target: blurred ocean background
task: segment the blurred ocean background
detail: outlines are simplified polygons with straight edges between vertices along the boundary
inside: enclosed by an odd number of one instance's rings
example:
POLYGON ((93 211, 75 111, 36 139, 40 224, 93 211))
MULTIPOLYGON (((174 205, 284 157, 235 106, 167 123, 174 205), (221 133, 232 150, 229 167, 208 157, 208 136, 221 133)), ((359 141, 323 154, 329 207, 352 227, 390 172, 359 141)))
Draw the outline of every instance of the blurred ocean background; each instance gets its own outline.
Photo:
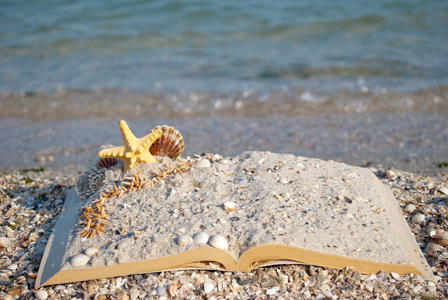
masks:
POLYGON ((247 150, 273 151, 342 161, 358 165, 375 162, 408 170, 430 173, 448 159, 448 1, 411 0, 341 1, 275 1, 119 0, 0 0, 0 139, 5 142, 0 145, 0 168, 27 168, 34 165, 57 166, 70 164, 83 167, 91 151, 101 144, 121 144, 117 123, 121 119, 126 119, 137 136, 143 136, 156 125, 169 124, 180 130, 186 142, 185 155, 208 152, 232 156, 247 150))
POLYGON ((164 1, 131 0, 127 1, 106 0, 47 0, 0 0, 0 92, 7 93, 65 90, 99 91, 108 89, 176 93, 202 92, 224 94, 234 91, 245 92, 302 88, 321 91, 350 90, 391 90, 407 91, 448 84, 448 2, 427 0, 329 1, 219 1, 215 0, 199 1, 184 0, 164 1))

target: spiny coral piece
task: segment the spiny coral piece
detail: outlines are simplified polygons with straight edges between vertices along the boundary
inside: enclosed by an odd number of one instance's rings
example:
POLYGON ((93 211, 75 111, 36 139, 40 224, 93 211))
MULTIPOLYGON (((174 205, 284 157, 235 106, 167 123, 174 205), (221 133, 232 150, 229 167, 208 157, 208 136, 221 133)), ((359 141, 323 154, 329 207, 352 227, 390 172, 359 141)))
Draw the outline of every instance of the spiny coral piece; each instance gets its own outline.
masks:
POLYGON ((189 171, 189 167, 191 166, 192 162, 188 162, 184 163, 178 163, 178 165, 175 169, 171 166, 167 168, 163 168, 163 172, 160 173, 155 175, 156 176, 152 179, 158 182, 162 179, 165 179, 166 175, 173 174, 175 175, 176 174, 180 172, 181 172, 185 173, 189 171))
POLYGON ((162 131, 160 129, 152 131, 147 135, 141 138, 136 138, 125 121, 121 120, 119 123, 119 127, 121 132, 123 142, 123 146, 116 147, 114 148, 101 150, 98 154, 100 157, 107 158, 117 158, 123 161, 124 165, 124 171, 132 169, 137 163, 142 162, 148 163, 149 162, 157 162, 155 158, 151 154, 149 150, 152 144, 162 135, 162 131))
POLYGON ((152 155, 163 156, 167 156, 174 160, 183 153, 184 148, 184 144, 183 139, 178 130, 171 126, 165 125, 161 126, 157 125, 150 133, 157 130, 162 130, 162 135, 154 142, 150 148, 150 152, 152 155))
POLYGON ((108 216, 105 211, 104 205, 104 198, 100 197, 95 203, 94 207, 88 206, 82 208, 83 212, 81 216, 82 221, 80 223, 81 225, 85 225, 85 228, 77 232, 82 237, 93 237, 98 234, 105 231, 103 227, 107 224, 107 220, 108 216))

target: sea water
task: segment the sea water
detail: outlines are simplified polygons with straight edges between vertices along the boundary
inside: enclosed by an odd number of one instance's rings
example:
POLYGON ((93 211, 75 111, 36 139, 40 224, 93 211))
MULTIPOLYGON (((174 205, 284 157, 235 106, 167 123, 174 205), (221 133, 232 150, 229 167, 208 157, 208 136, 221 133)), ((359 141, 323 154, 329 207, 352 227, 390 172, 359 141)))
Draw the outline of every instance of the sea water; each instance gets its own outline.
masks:
POLYGON ((126 0, 79 0, 75 1, 59 0, 38 1, 34 0, 0 0, 0 93, 13 93, 62 90, 100 91, 113 90, 170 93, 201 92, 223 94, 239 91, 245 93, 253 91, 286 90, 296 88, 321 91, 350 90, 387 90, 410 91, 448 84, 448 1, 398 0, 356 1, 294 1, 178 0, 168 1, 126 0))

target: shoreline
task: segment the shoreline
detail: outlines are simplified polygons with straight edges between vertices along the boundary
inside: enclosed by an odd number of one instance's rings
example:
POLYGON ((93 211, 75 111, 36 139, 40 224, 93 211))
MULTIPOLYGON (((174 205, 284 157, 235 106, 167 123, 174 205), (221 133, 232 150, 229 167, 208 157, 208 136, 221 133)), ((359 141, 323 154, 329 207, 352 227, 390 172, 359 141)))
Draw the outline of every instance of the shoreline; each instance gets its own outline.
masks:
POLYGON ((351 91, 347 90, 338 90, 330 92, 324 92, 317 90, 297 88, 291 88, 262 91, 255 90, 231 91, 225 94, 192 91, 174 92, 138 92, 126 90, 64 90, 6 93, 0 94, 0 119, 7 118, 25 119, 29 122, 35 123, 73 119, 121 117, 135 120, 141 118, 188 119, 204 118, 210 116, 219 116, 245 118, 261 118, 273 115, 283 115, 288 117, 313 115, 318 116, 329 114, 364 113, 414 113, 423 112, 443 114, 448 114, 448 85, 441 85, 407 92, 381 89, 351 91))
MULTIPOLYGON (((293 116, 273 115, 263 118, 213 117, 195 118, 142 118, 127 120, 137 136, 143 136, 157 125, 167 124, 173 126, 180 131, 186 142, 184 155, 200 154, 206 152, 219 154, 223 156, 234 156, 243 151, 268 151, 344 162, 352 165, 401 170, 431 176, 439 176, 444 173, 448 173, 448 131, 448 114, 421 113, 355 113, 293 116)), ((122 118, 91 118, 29 123, 21 119, 0 119, 0 138, 8 142, 0 146, 0 170, 7 170, 41 168, 57 171, 62 168, 69 174, 75 175, 84 170, 87 159, 93 150, 103 144, 119 145, 121 141, 117 123, 122 118)))

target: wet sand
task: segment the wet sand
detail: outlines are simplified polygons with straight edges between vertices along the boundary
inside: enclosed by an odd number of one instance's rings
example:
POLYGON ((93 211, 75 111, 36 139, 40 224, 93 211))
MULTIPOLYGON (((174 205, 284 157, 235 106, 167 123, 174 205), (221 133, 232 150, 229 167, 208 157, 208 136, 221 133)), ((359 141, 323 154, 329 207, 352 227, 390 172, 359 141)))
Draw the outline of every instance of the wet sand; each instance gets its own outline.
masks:
MULTIPOLYGON (((329 114, 313 116, 271 116, 263 118, 247 118, 243 119, 228 117, 184 119, 139 118, 128 122, 136 136, 143 136, 157 125, 167 124, 173 126, 180 131, 186 144, 184 155, 207 153, 218 153, 224 156, 233 156, 247 150, 267 151, 334 160, 358 166, 380 166, 434 176, 448 169, 436 166, 448 161, 448 116, 436 113, 398 113, 394 114, 376 113, 349 113, 345 114, 329 114)), ((32 123, 17 119, 0 119, 0 139, 7 142, 0 145, 0 169, 53 168, 68 168, 75 172, 82 171, 92 150, 102 144, 122 145, 118 125, 119 118, 88 118, 32 123)))

